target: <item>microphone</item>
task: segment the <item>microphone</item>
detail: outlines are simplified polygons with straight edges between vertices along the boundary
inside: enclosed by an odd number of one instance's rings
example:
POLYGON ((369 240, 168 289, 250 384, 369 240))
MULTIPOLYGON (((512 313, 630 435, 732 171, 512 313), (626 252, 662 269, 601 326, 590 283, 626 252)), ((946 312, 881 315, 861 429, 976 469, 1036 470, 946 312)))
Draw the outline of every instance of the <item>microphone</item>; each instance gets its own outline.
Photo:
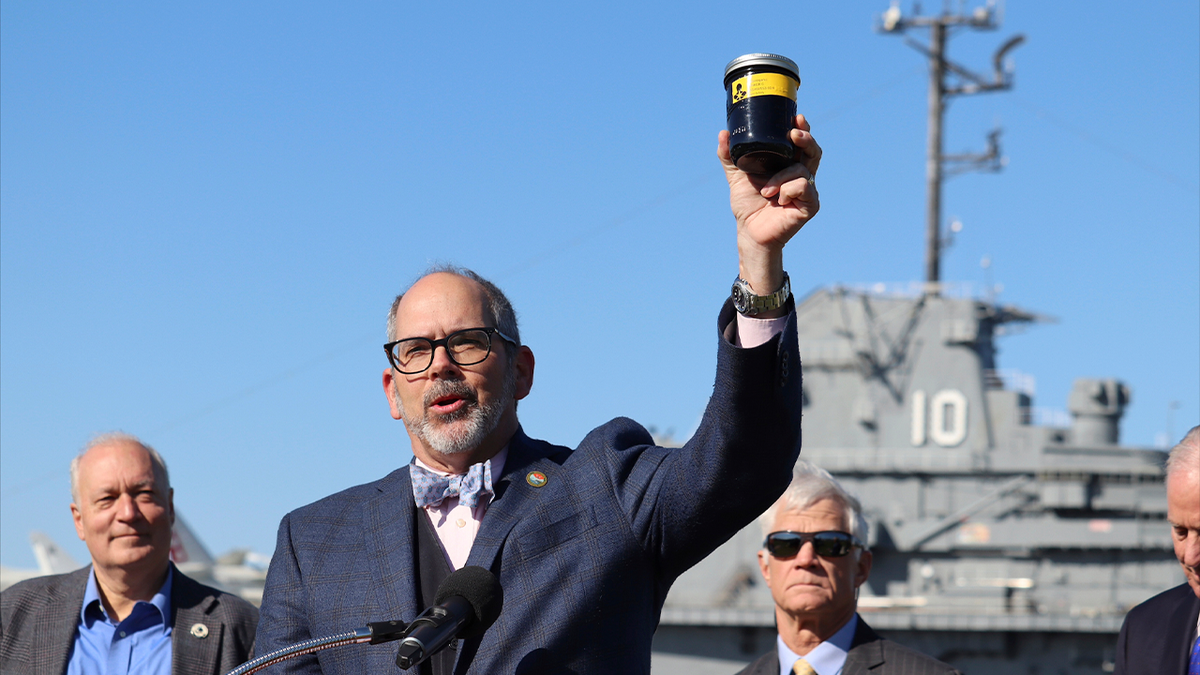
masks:
POLYGON ((451 573, 438 588, 434 605, 428 608, 409 625, 399 647, 396 664, 404 670, 418 665, 445 647, 456 638, 472 638, 483 634, 496 620, 502 609, 503 592, 496 576, 486 569, 476 566, 467 566, 451 573))

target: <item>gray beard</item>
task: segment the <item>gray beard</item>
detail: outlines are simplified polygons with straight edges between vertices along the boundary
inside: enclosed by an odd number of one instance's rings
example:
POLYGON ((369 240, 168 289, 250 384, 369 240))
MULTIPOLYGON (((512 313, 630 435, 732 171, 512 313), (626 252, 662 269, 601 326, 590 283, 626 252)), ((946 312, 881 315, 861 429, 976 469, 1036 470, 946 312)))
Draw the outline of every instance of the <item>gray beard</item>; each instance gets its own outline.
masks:
MULTIPOLYGON (((512 399, 515 388, 515 371, 510 369, 505 375, 501 397, 488 405, 480 405, 475 390, 461 380, 441 380, 425 394, 420 415, 411 415, 408 410, 402 410, 402 418, 409 431, 430 449, 444 455, 453 455, 471 452, 480 446, 489 434, 497 428, 504 413, 507 402, 512 399), (437 422, 431 419, 428 409, 432 401, 449 393, 463 397, 468 402, 462 409, 451 414, 440 416, 437 422), (449 424, 465 421, 465 425, 458 428, 448 428, 449 424)), ((400 401, 397 384, 393 383, 396 399, 400 401)))

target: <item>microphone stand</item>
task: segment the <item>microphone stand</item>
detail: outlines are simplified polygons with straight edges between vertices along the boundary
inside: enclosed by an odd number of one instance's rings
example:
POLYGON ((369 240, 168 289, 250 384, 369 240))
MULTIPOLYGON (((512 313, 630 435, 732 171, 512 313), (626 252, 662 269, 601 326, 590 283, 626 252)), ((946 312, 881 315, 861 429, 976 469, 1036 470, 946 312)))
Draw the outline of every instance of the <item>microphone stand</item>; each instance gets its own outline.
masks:
POLYGON ((303 655, 342 645, 367 643, 378 644, 403 638, 409 625, 399 621, 372 622, 365 627, 330 636, 308 640, 289 647, 283 648, 248 661, 230 672, 226 675, 248 675, 276 663, 303 655))

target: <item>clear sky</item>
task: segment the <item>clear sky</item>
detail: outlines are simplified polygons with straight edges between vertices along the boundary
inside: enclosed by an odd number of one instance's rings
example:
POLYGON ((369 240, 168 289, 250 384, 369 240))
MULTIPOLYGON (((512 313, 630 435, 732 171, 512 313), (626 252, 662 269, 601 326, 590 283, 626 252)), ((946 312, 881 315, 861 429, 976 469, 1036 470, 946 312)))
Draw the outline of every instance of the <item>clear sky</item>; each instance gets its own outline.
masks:
MULTIPOLYGON (((722 73, 731 58, 760 50, 790 55, 801 67, 799 102, 826 154, 819 176, 823 210, 787 248, 785 264, 798 294, 833 283, 903 282, 922 276, 927 67, 919 53, 871 27, 888 2, 351 3, 54 3, 13 0, 0 7, 0 562, 30 568, 29 530, 45 531, 82 562, 88 558, 70 523, 67 463, 91 434, 117 428, 140 436, 163 452, 172 471, 176 505, 214 554, 241 545, 269 555, 281 515, 327 494, 387 474, 412 456, 401 423, 391 420, 381 386, 385 313, 391 298, 432 262, 451 261, 474 268, 506 288, 522 319, 522 337, 537 355, 536 384, 519 411, 529 434, 568 445, 617 414, 684 438, 693 429, 712 389, 716 314, 737 271, 732 219, 714 145, 724 122, 722 73)), ((1117 377, 1133 390, 1121 440, 1148 447, 1182 435, 1200 416, 1200 3, 1185 1, 1054 3, 1011 0, 1000 31, 956 34, 949 57, 982 72, 1006 37, 1021 32, 1014 91, 955 100, 947 115, 946 152, 978 151, 992 126, 1002 125, 1006 171, 956 177, 945 185, 944 214, 965 224, 943 262, 945 280, 1003 284, 999 299, 1059 320, 1001 340, 1000 365, 1036 376, 1038 406, 1062 409, 1076 377, 1117 377)))

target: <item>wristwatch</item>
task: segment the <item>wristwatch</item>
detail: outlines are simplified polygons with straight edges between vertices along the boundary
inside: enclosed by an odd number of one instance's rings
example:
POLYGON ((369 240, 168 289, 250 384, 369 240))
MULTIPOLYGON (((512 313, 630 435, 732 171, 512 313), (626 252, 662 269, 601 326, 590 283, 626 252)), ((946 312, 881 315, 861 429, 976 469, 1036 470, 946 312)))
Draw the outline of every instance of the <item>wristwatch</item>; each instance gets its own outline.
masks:
POLYGON ((754 316, 760 313, 776 309, 784 305, 791 295, 789 275, 784 271, 782 286, 772 294, 763 296, 755 295, 748 282, 739 276, 733 284, 731 294, 733 303, 738 312, 745 316, 754 316))

